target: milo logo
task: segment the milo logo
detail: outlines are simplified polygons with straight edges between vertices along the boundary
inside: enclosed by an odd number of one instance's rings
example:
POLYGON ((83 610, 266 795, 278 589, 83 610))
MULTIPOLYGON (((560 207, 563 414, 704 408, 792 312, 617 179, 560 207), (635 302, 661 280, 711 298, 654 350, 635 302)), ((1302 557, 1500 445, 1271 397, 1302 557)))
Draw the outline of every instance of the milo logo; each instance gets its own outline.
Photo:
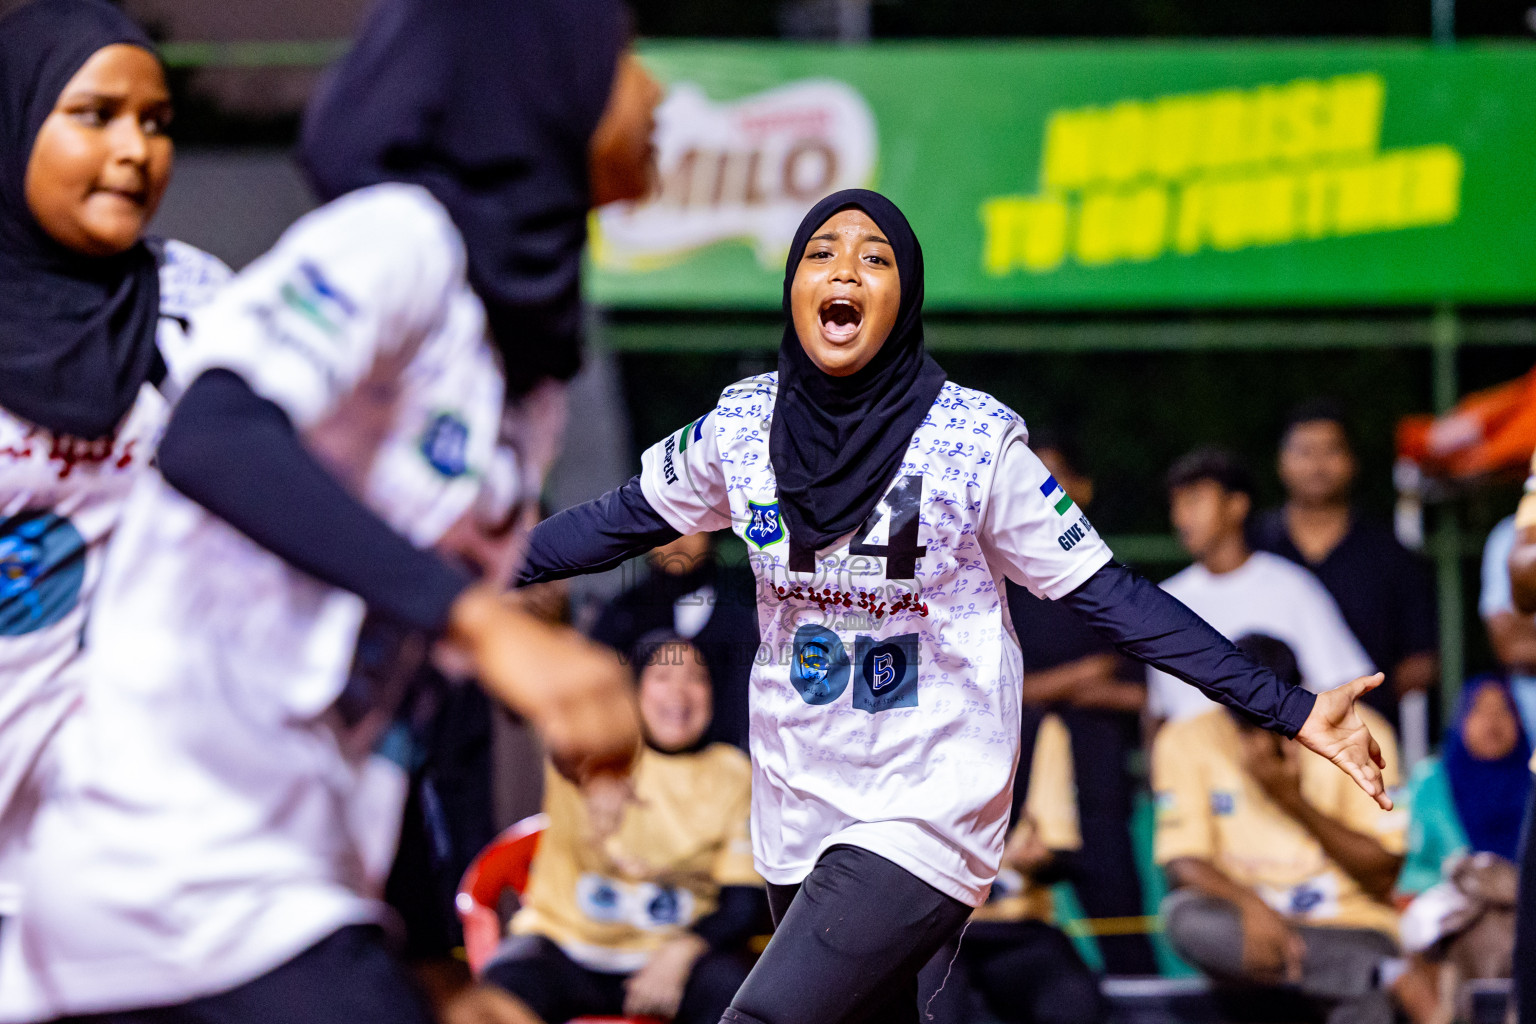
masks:
POLYGON ((592 241, 594 260, 605 271, 645 271, 713 243, 740 238, 753 244, 759 261, 767 268, 782 263, 784 251, 806 209, 829 192, 870 183, 877 153, 876 122, 865 99, 846 83, 830 80, 803 80, 734 101, 714 104, 695 84, 677 83, 657 112, 658 181, 651 194, 640 202, 614 204, 599 213, 592 241))

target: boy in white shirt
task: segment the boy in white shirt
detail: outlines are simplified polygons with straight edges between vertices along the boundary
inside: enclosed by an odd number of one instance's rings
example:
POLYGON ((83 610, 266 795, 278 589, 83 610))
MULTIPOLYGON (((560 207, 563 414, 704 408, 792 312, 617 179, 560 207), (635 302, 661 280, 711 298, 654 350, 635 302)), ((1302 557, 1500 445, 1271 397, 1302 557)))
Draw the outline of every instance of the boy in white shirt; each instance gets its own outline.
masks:
MULTIPOLYGON (((1167 477, 1171 521, 1182 545, 1195 563, 1162 583, 1162 588, 1198 614, 1230 641, 1254 632, 1278 638, 1295 651, 1306 689, 1320 694, 1376 670, 1348 627, 1331 595, 1309 571, 1277 555, 1251 550, 1244 532, 1253 502, 1253 478, 1227 451, 1203 447, 1177 460, 1167 477)), ((1180 722, 1215 707, 1202 693, 1164 672, 1149 667, 1149 711, 1154 718, 1180 722)))

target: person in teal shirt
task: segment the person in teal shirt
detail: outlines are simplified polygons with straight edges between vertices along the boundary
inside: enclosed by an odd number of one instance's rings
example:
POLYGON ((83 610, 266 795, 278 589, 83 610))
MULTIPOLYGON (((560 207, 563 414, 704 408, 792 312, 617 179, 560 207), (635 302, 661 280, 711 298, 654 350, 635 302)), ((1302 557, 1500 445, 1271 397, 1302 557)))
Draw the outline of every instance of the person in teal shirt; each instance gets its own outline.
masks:
POLYGON ((1444 739, 1440 756, 1420 762, 1410 777, 1408 799, 1411 815, 1406 858, 1396 886, 1400 894, 1415 895, 1441 881, 1441 867, 1446 858, 1462 852, 1491 852, 1512 861, 1517 860, 1521 814, 1532 782, 1529 768, 1531 744, 1523 729, 1508 685, 1500 677, 1484 676, 1467 683, 1460 696, 1456 716, 1444 739))

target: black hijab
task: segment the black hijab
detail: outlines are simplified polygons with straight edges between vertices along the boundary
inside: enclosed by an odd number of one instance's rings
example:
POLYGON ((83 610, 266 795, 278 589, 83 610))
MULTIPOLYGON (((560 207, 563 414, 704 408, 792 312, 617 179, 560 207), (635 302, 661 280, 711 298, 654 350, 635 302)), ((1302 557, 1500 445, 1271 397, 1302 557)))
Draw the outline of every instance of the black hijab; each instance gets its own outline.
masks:
POLYGON ((142 240, 124 253, 106 258, 81 255, 53 240, 33 218, 25 197, 25 177, 36 136, 68 81, 95 52, 109 45, 125 43, 153 50, 148 37, 118 9, 100 0, 34 0, 0 20, 0 407, 54 432, 92 440, 110 435, 134 403, 142 384, 164 370, 156 345, 159 293, 156 259, 142 240))
POLYGON ((393 180, 425 186, 447 210, 467 245, 469 281, 486 308, 491 333, 502 352, 509 385, 517 394, 547 376, 569 378, 580 367, 580 268, 589 208, 588 143, 606 105, 619 56, 629 40, 629 21, 622 0, 378 0, 355 47, 341 62, 306 110, 299 158, 319 196, 327 201, 362 187, 393 180))
POLYGON ((787 319, 779 355, 779 384, 770 437, 770 452, 777 483, 781 514, 788 524, 793 543, 812 549, 821 549, 859 526, 891 486, 914 432, 937 398, 946 373, 925 352, 921 313, 924 290, 923 258, 919 242, 902 212, 887 198, 869 190, 851 189, 832 194, 815 205, 804 218, 791 243, 784 278, 783 306, 787 319), (796 333, 790 303, 791 286, 808 240, 832 215, 849 208, 861 209, 882 231, 894 250, 901 291, 896 323, 881 349, 867 366, 847 377, 834 377, 819 370, 805 352, 796 333))

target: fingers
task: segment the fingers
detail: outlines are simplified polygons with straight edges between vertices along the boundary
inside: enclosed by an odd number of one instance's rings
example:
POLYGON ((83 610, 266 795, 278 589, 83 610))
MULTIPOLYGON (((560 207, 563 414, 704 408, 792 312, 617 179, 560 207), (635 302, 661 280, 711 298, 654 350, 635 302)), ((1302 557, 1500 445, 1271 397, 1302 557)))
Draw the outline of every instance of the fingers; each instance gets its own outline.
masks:
POLYGON ((1385 769, 1386 765, 1382 751, 1378 743, 1374 737, 1369 738, 1370 755, 1372 760, 1379 769, 1385 769))
POLYGON ((1384 786, 1380 769, 1374 764, 1361 765, 1353 761, 1340 760, 1335 762, 1352 777, 1363 791, 1372 797, 1383 810, 1391 810, 1394 805, 1384 786))
POLYGON ((1382 684, 1385 678, 1384 673, 1378 672, 1372 675, 1358 678, 1351 683, 1351 699, 1357 699, 1364 694, 1373 690, 1382 684))

